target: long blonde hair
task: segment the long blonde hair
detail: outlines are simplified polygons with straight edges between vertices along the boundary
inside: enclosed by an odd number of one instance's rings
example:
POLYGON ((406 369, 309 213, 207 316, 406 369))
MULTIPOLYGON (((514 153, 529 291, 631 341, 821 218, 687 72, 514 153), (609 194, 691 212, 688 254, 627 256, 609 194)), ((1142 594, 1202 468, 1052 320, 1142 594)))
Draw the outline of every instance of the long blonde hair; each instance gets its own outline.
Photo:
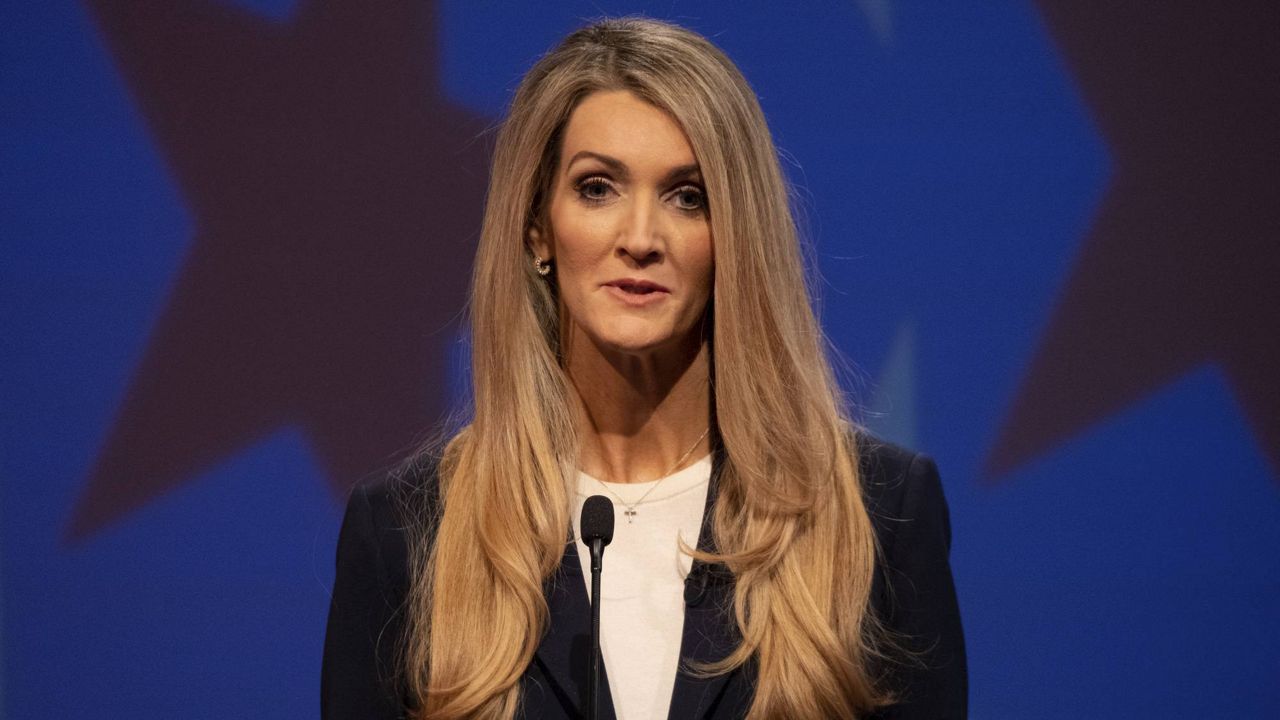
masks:
POLYGON ((437 471, 443 512, 421 523, 414 547, 408 635, 404 655, 409 694, 423 718, 512 718, 519 702, 519 682, 549 622, 543 583, 556 571, 566 547, 570 518, 566 479, 576 473, 578 443, 568 381, 559 357, 559 321, 554 286, 533 271, 526 233, 543 219, 565 124, 576 105, 591 92, 627 89, 671 115, 685 131, 699 162, 710 202, 715 262, 711 325, 715 430, 723 457, 712 527, 718 554, 699 558, 726 564, 735 577, 733 614, 743 640, 732 654, 703 671, 725 673, 752 660, 758 672, 750 718, 822 718, 855 716, 885 701, 870 670, 879 631, 869 609, 876 541, 861 494, 856 448, 810 301, 787 189, 763 113, 753 92, 734 64, 704 37, 677 26, 639 17, 602 21, 571 34, 525 75, 498 135, 471 294, 473 418, 448 444, 437 471))

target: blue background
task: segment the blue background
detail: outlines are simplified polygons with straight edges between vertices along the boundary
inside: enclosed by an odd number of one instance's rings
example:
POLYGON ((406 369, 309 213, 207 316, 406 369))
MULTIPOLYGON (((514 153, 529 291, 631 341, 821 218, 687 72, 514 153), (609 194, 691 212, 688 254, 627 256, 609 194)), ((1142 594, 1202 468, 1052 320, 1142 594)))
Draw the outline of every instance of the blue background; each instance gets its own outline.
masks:
MULTIPOLYGON (((1112 167, 1107 144, 1035 4, 1016 2, 680 3, 476 3, 438 2, 434 24, 440 81, 453 103, 496 121, 524 70, 562 35, 597 15, 639 12, 685 24, 711 37, 736 61, 757 91, 803 205, 821 279, 823 324, 849 366, 848 386, 872 428, 937 458, 953 513, 953 560, 969 647, 972 715, 977 718, 1179 717, 1280 717, 1280 495, 1277 475, 1218 367, 1208 362, 997 478, 982 469, 1107 189, 1112 167)), ((193 240, 197 222, 92 16, 82 4, 58 1, 4 4, 0 169, 0 716, 7 718, 316 717, 320 658, 341 502, 298 428, 283 425, 83 541, 69 542, 65 529, 193 240)), ((241 4, 265 23, 287 26, 297 8, 284 1, 241 4)))

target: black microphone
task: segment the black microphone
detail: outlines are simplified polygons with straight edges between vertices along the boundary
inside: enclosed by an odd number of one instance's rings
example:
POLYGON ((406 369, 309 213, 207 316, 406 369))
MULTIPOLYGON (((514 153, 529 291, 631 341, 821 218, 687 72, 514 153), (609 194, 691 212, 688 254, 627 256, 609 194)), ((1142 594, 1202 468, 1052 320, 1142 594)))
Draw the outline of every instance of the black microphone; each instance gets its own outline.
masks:
POLYGON ((598 718, 598 697, 600 653, 600 586, 603 550, 612 541, 614 530, 614 508, 611 499, 601 495, 593 495, 586 499, 580 517, 580 536, 590 549, 591 559, 591 653, 587 702, 589 718, 594 720, 598 718))

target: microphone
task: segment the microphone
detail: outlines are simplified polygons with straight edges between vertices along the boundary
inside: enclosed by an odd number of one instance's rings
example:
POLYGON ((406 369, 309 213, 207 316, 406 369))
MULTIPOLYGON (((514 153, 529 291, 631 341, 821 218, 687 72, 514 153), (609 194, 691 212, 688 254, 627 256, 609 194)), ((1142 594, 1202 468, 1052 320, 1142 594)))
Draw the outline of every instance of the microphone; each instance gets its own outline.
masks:
POLYGON ((594 720, 598 718, 598 697, 600 653, 600 586, 603 550, 613 539, 615 517, 613 503, 608 497, 594 494, 586 499, 580 517, 580 536, 590 549, 591 559, 591 653, 587 702, 589 718, 594 720))

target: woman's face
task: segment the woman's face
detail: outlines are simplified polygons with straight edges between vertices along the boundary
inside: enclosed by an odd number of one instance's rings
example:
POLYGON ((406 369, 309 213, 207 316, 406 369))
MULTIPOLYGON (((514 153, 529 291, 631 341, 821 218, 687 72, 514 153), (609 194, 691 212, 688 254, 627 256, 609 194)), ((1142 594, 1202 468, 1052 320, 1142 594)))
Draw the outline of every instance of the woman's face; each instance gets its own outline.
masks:
POLYGON ((540 257, 554 260, 555 276, 569 332, 582 331, 599 348, 637 356, 694 340, 711 294, 713 281, 713 252, 707 200, 696 158, 682 129, 668 114, 625 90, 590 94, 573 110, 566 127, 556 173, 552 183, 548 232, 531 232, 531 246, 540 257))

